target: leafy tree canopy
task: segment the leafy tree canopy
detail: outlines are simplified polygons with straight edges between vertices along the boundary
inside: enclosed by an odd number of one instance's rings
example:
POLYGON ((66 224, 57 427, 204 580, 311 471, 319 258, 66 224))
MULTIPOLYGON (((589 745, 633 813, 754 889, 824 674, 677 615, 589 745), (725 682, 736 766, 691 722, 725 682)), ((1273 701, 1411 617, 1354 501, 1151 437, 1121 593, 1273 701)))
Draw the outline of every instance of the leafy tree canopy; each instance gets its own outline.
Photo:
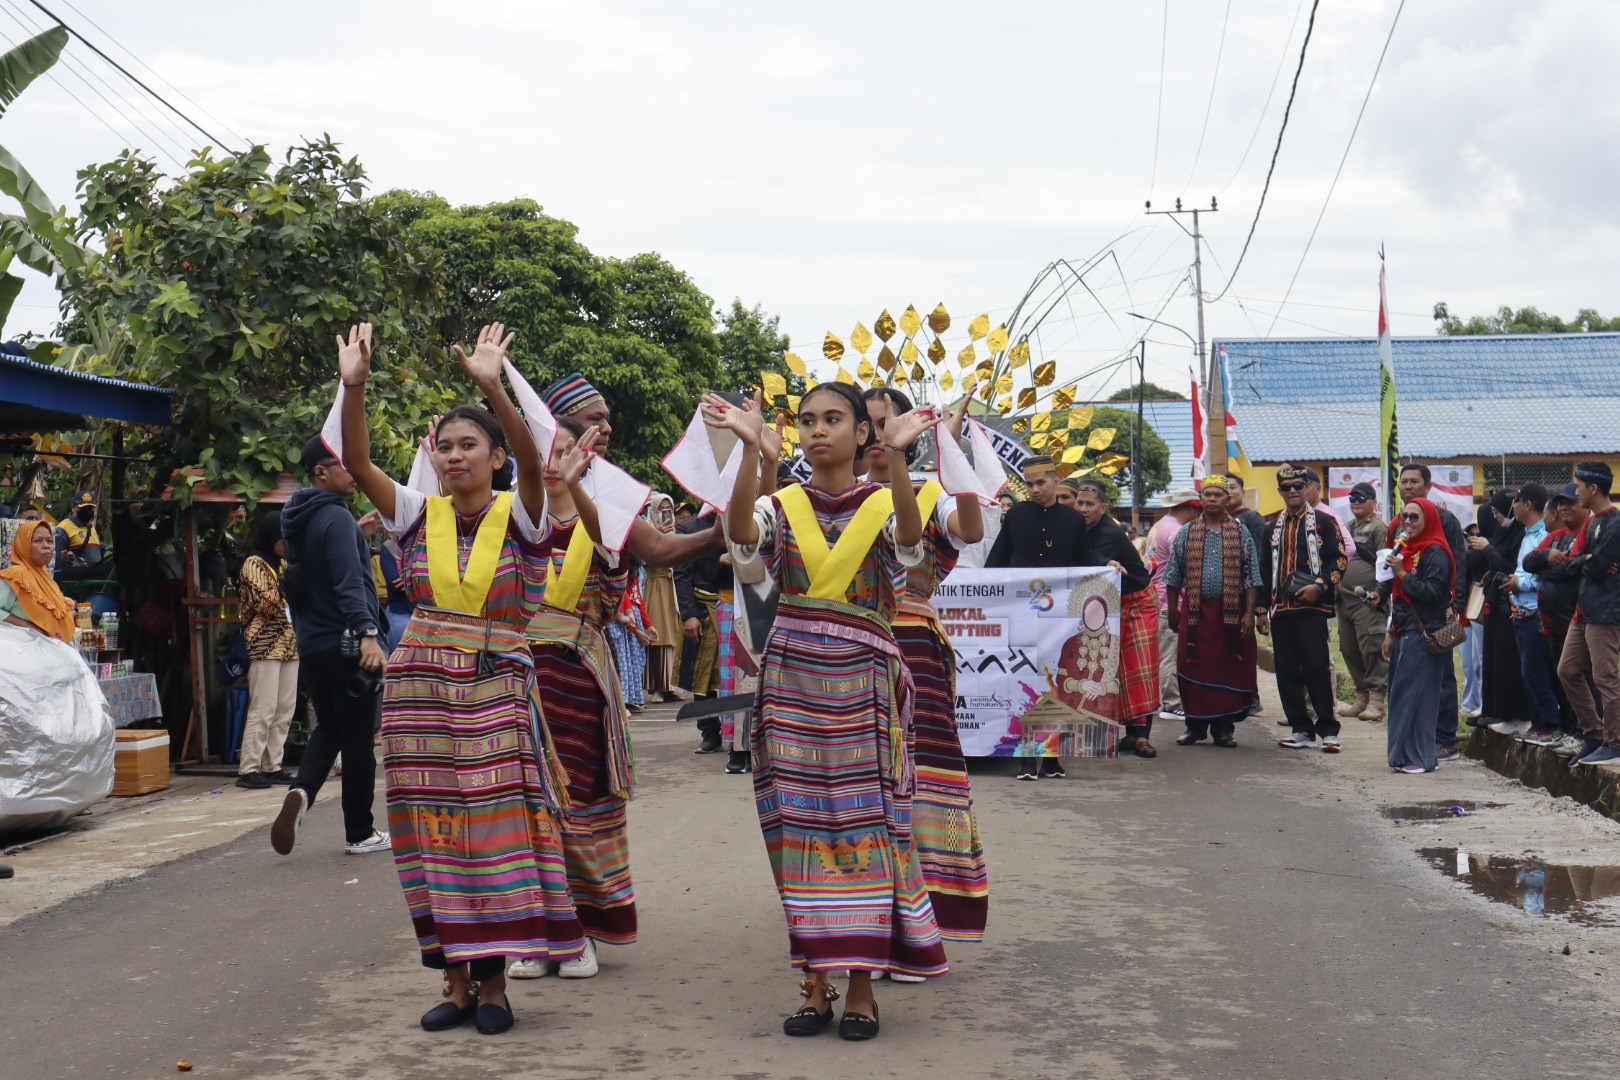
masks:
MULTIPOLYGON (((1186 400, 1186 395, 1157 385, 1151 382, 1145 382, 1141 384, 1142 389, 1141 400, 1186 400)), ((1108 400, 1116 402, 1136 402, 1139 398, 1136 383, 1115 391, 1108 400)))
MULTIPOLYGON (((1134 410, 1097 406, 1093 410, 1088 426, 1070 431, 1066 447, 1085 447, 1092 433, 1100 429, 1114 429, 1115 435, 1107 447, 1088 451, 1077 465, 1081 469, 1093 465, 1105 455, 1111 453, 1129 457, 1132 450, 1132 433, 1138 417, 1134 410)), ((1144 423, 1142 433, 1142 460, 1145 499, 1171 483, 1170 451, 1168 445, 1149 424, 1144 423)), ((1087 474, 1109 481, 1113 486, 1110 496, 1112 506, 1130 505, 1133 487, 1132 466, 1128 464, 1110 478, 1097 473, 1087 474)), ((1068 425, 1068 413, 1053 414, 1052 430, 1061 430, 1068 425)), ((1061 449, 1054 456, 1061 456, 1061 449)))
POLYGON ((1605 331, 1620 331, 1620 317, 1605 319, 1596 309, 1584 308, 1569 322, 1555 315, 1549 315, 1532 306, 1515 309, 1504 305, 1492 316, 1475 315, 1465 319, 1451 314, 1445 301, 1434 306, 1433 316, 1439 334, 1450 336, 1469 335, 1575 333, 1605 331))
POLYGON ((720 390, 743 391, 761 384, 761 376, 767 372, 784 376, 790 394, 803 394, 805 379, 789 370, 785 357, 791 345, 789 336, 779 332, 779 317, 767 314, 759 304, 747 309, 740 300, 734 298, 728 311, 717 311, 716 316, 722 322, 719 334, 720 390))

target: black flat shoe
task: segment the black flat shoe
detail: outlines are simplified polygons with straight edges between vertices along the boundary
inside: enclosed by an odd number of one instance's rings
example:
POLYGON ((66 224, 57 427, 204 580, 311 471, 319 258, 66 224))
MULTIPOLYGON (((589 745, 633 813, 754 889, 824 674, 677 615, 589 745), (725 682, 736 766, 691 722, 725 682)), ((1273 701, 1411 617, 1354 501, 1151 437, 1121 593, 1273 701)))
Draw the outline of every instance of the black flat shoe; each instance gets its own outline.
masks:
POLYGON ((474 1016, 479 1007, 475 1000, 464 1008, 450 1001, 445 1001, 431 1009, 421 1017, 420 1024, 424 1030, 432 1032, 448 1030, 461 1026, 474 1016))
POLYGON ((1238 744, 1233 736, 1225 735, 1217 736, 1213 739, 1214 745, 1226 748, 1236 748, 1238 744))
POLYGON ((872 1016, 869 1018, 859 1013, 846 1011, 840 1022, 838 1032, 841 1038, 848 1041, 865 1041, 875 1038, 879 1032, 878 1007, 874 1001, 872 1016))
POLYGON ((799 1037, 816 1035, 823 1031, 831 1023, 833 1016, 833 1009, 830 1002, 825 1011, 818 1013, 812 1006, 806 1006, 783 1020, 783 1030, 786 1035, 799 1037))
POLYGON ((514 1025, 515 1017, 508 1002, 506 1008, 492 1003, 479 1003, 476 1008, 475 1023, 476 1029, 480 1034, 489 1035, 504 1033, 514 1025))
POLYGON ((1148 759, 1156 758, 1158 753, 1146 737, 1137 737, 1133 743, 1133 749, 1137 756, 1148 759))
POLYGON ((730 752, 725 770, 726 774, 741 774, 747 771, 750 764, 750 754, 746 751, 734 751, 730 752))
POLYGON ((1188 731, 1175 738, 1175 744, 1179 746, 1189 746, 1203 741, 1204 736, 1188 731))

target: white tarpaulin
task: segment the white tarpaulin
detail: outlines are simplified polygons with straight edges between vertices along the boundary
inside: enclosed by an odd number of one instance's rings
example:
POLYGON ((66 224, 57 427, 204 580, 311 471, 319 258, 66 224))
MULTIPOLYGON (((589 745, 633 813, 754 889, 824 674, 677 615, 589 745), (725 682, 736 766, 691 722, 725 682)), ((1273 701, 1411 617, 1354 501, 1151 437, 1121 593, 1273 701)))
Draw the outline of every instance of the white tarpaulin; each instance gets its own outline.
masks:
POLYGON ((0 623, 0 833, 52 827, 68 820, 109 793, 114 779, 114 724, 92 672, 72 647, 26 628, 0 623))

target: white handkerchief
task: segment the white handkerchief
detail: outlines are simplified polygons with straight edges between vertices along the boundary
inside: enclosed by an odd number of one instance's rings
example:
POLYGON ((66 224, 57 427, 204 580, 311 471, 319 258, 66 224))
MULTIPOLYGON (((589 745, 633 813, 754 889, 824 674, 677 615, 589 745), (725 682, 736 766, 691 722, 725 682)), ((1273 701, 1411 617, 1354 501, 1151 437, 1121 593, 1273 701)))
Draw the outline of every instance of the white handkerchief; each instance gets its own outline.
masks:
POLYGON ((738 473, 741 467, 744 449, 742 442, 727 432, 733 443, 722 462, 717 454, 711 431, 705 423, 699 406, 681 439, 663 460, 664 469, 688 492, 703 504, 723 513, 727 512, 738 473))

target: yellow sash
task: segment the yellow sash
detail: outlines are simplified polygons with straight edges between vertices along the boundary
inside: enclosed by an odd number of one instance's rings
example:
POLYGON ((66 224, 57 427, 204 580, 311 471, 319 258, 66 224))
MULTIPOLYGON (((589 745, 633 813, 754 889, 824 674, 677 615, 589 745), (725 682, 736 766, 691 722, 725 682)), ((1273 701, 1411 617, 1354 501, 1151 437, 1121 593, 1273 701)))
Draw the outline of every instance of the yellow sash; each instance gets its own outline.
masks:
POLYGON ((938 503, 944 495, 944 489, 938 481, 930 480, 923 484, 917 493, 917 497, 922 525, 925 532, 935 513, 938 503))
POLYGON ((459 567, 456 516, 449 497, 428 497, 427 504, 428 570, 436 606, 481 617, 493 581, 510 522, 512 493, 501 492, 478 526, 464 574, 459 567))
POLYGON ((575 611, 594 557, 594 546, 582 522, 576 519, 571 537, 559 572, 553 561, 549 568, 544 600, 549 605, 570 612, 575 611))
POLYGON ((834 546, 829 547, 807 493, 797 484, 778 491, 777 495, 795 535, 810 581, 809 596, 820 599, 845 601, 849 585, 892 512, 892 492, 885 488, 871 494, 856 512, 848 527, 834 546))

